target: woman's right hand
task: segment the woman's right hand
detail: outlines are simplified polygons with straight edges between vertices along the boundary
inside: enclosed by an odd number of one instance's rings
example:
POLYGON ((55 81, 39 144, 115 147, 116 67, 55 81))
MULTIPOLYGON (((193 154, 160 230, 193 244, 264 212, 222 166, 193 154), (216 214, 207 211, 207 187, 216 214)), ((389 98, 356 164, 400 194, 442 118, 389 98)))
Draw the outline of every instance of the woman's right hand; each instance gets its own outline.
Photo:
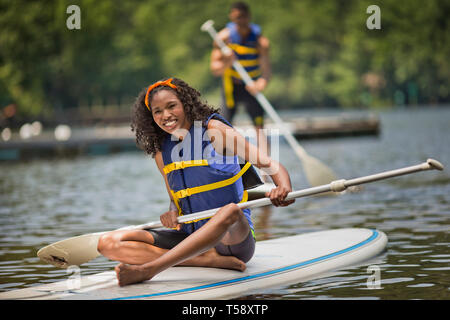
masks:
POLYGON ((160 220, 164 227, 178 230, 178 232, 181 228, 181 224, 179 224, 177 220, 178 216, 178 212, 176 211, 168 211, 166 212, 160 216, 160 220))
POLYGON ((288 195, 292 190, 290 187, 285 187, 279 186, 275 188, 274 188, 269 192, 266 193, 266 197, 270 198, 272 203, 273 204, 278 207, 279 206, 284 207, 289 205, 295 202, 295 199, 287 200, 285 200, 288 195))

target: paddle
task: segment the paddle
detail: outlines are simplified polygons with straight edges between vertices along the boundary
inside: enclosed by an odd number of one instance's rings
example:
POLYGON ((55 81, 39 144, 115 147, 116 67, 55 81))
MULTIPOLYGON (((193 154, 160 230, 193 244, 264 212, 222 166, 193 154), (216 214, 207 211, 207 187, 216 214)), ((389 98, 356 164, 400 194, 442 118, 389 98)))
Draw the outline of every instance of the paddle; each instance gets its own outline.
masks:
MULTIPOLYGON (((102 234, 107 232, 98 232, 79 236, 63 240, 47 246, 39 250, 37 254, 39 258, 49 263, 61 268, 66 268, 71 265, 79 265, 89 261, 100 255, 97 249, 98 240, 102 234)), ((429 158, 426 162, 412 166, 348 180, 343 179, 335 181, 325 185, 314 187, 288 193, 287 200, 328 192, 340 192, 349 187, 375 181, 432 169, 443 170, 443 165, 437 161, 429 158)), ((218 208, 187 215, 181 216, 177 219, 179 223, 191 223, 193 220, 212 217, 220 208, 218 208)), ((241 209, 250 208, 254 208, 272 204, 269 197, 237 204, 241 209)), ((156 221, 145 224, 124 227, 116 230, 126 230, 156 228, 163 227, 160 221, 156 221)))
MULTIPOLYGON (((308 154, 303 147, 302 148, 290 131, 288 125, 282 121, 270 103, 263 94, 260 92, 255 95, 255 97, 271 118, 277 125, 293 150, 301 161, 307 178, 309 182, 312 186, 319 186, 330 182, 336 179, 336 175, 332 171, 332 170, 316 158, 308 154)), ((210 35, 218 45, 223 53, 228 54, 231 50, 222 40, 217 34, 217 33, 213 26, 214 22, 212 20, 208 20, 201 26, 201 30, 209 33, 210 35)), ((240 75, 246 85, 250 85, 254 82, 250 77, 247 72, 237 60, 234 60, 233 66, 240 75)))

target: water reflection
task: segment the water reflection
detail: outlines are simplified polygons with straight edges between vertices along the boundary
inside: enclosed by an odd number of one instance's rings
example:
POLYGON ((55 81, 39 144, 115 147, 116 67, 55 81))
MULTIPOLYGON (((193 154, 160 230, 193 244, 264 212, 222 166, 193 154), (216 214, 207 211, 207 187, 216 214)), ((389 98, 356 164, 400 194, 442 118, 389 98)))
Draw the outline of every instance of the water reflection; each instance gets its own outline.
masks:
MULTIPOLYGON (((321 279, 291 285, 244 297, 250 299, 337 299, 341 298, 388 299, 449 299, 449 250, 450 176, 447 169, 443 172, 426 172, 365 185, 362 191, 337 197, 312 197, 297 199, 295 204, 286 208, 265 207, 253 210, 257 239, 261 240, 327 229, 353 227, 376 228, 385 232, 389 239, 387 250, 374 264, 380 267, 381 289, 367 289, 367 265, 345 269, 321 279)), ((50 243, 81 234, 115 229, 127 225, 157 220, 168 207, 168 197, 160 175, 152 159, 139 152, 107 156, 1 164, 0 179, 0 291, 4 291, 67 278, 67 272, 44 263, 36 257, 37 250, 50 243)), ((351 178, 419 163, 432 156, 450 167, 450 149, 442 139, 450 135, 450 110, 441 109, 428 112, 390 112, 381 114, 382 132, 380 138, 358 138, 336 139, 301 142, 305 149, 328 165, 342 178, 351 178)), ((307 187, 306 180, 295 155, 286 144, 281 144, 282 162, 290 171, 295 190, 307 187)), ((86 275, 112 269, 115 263, 100 257, 81 267, 81 274, 86 275)))

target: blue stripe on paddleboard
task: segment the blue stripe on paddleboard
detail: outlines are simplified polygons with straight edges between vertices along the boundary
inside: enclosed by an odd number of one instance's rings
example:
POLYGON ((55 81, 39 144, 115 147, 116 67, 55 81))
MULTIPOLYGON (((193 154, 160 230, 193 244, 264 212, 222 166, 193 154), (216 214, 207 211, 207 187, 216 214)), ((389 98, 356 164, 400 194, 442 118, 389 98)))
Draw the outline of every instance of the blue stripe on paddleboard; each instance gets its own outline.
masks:
POLYGON ((137 299, 144 298, 155 297, 167 295, 190 292, 198 290, 206 289, 245 281, 264 277, 306 266, 312 264, 328 259, 344 254, 359 248, 369 243, 377 238, 378 234, 378 230, 371 230, 372 234, 369 238, 357 244, 336 252, 329 254, 313 259, 285 267, 280 268, 265 272, 244 277, 223 281, 205 285, 182 289, 151 294, 132 296, 115 298, 110 300, 116 300, 137 299))

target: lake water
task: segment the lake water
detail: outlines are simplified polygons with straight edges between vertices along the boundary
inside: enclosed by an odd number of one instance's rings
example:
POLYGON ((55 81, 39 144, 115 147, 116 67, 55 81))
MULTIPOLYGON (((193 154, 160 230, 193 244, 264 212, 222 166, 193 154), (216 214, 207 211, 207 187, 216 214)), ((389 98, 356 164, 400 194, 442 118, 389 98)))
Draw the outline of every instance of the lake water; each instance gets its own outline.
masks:
MULTIPOLYGON (((302 146, 312 155, 320 159, 329 166, 342 178, 352 178, 421 163, 430 157, 439 160, 447 167, 443 172, 428 171, 365 185, 362 191, 337 197, 311 197, 300 199, 287 208, 253 209, 257 240, 262 240, 322 230, 351 227, 375 228, 384 231, 389 239, 386 251, 365 265, 346 268, 320 279, 271 289, 241 298, 250 299, 450 299, 450 147, 450 108, 424 107, 420 109, 380 112, 381 132, 380 137, 364 137, 301 141, 302 146), (368 286, 369 276, 373 275, 373 268, 379 268, 379 288, 368 286)), ((37 250, 50 243, 81 234, 115 229, 123 226, 157 220, 168 207, 168 199, 162 179, 153 161, 142 152, 131 152, 104 156, 87 156, 74 158, 0 164, 0 292, 68 278, 67 272, 44 263, 36 257, 37 250)), ((290 170, 294 190, 308 187, 299 161, 286 143, 280 145, 281 162, 290 170)), ((87 275, 112 269, 116 263, 101 257, 81 266, 81 275, 87 275)))

